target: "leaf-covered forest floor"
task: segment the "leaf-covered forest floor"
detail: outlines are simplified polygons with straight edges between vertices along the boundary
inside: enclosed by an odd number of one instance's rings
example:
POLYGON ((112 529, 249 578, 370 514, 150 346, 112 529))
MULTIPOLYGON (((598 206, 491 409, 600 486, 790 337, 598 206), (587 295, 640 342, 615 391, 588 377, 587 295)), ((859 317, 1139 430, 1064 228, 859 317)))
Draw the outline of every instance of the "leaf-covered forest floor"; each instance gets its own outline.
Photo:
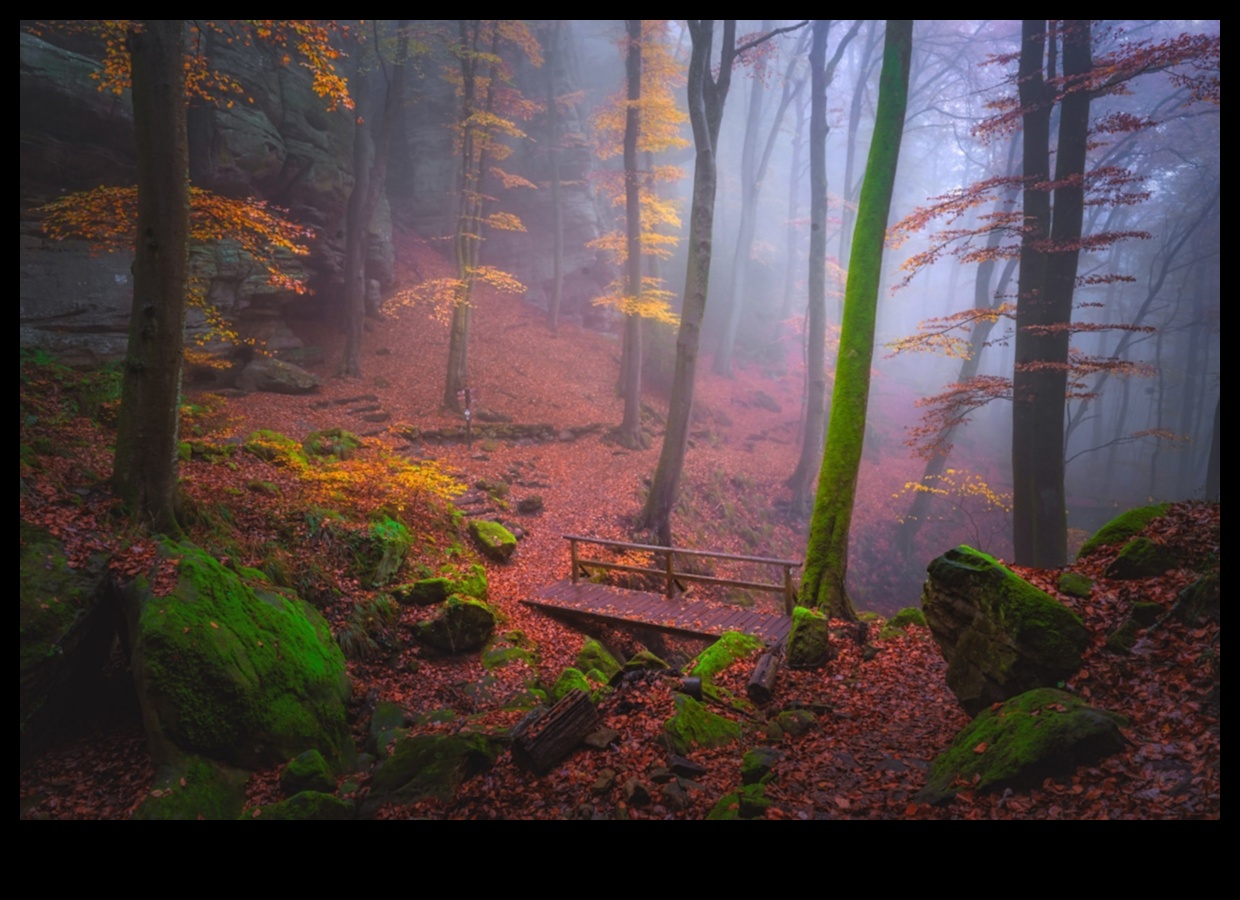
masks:
MULTIPOLYGON (((499 632, 537 652, 488 671, 478 656, 432 659, 409 636, 422 612, 407 607, 383 654, 351 662, 359 743, 364 739, 365 711, 376 699, 402 703, 414 715, 447 709, 457 713, 451 722, 419 726, 427 730, 513 725, 522 713, 502 709, 503 701, 537 679, 549 685, 573 660, 586 635, 519 602, 568 574, 566 533, 629 540, 661 436, 666 397, 651 386, 647 426, 657 436, 651 450, 627 451, 607 440, 606 429, 620 422, 621 402, 615 398, 619 345, 613 337, 567 324, 550 336, 540 312, 515 300, 480 297, 472 321, 471 370, 479 409, 522 424, 548 423, 564 438, 549 442, 475 440, 473 445, 409 442, 405 425, 424 431, 461 425, 439 403, 447 350, 447 328, 428 320, 424 309, 391 310, 383 320, 368 322, 360 379, 326 377, 322 391, 306 397, 190 391, 183 437, 222 445, 263 427, 299 440, 314 430, 341 427, 366 436, 366 445, 344 469, 348 483, 318 483, 239 452, 229 466, 196 458, 182 465, 191 537, 219 554, 256 566, 272 553, 273 537, 330 504, 363 518, 374 510, 398 508, 420 540, 406 566, 461 561, 446 536, 441 502, 383 481, 390 455, 435 460, 482 506, 526 532, 515 557, 506 565, 489 565, 490 602, 504 617, 499 632), (520 516, 518 500, 537 494, 541 513, 520 516), (567 430, 600 423, 604 428, 568 440, 567 430)), ((1074 774, 1003 794, 964 792, 940 807, 916 803, 927 767, 967 720, 944 682, 944 663, 923 627, 875 643, 873 656, 845 637, 836 641, 840 656, 826 670, 782 673, 772 709, 803 708, 813 712, 814 727, 801 737, 782 736, 766 818, 1218 818, 1221 809, 1220 629, 1168 623, 1139 636, 1127 656, 1111 652, 1104 643, 1140 598, 1169 606, 1195 575, 1187 568, 1140 582, 1107 581, 1105 551, 1080 562, 1073 569, 1097 580, 1088 602, 1054 590, 1057 573, 1018 570, 1081 614, 1094 635, 1080 672, 1065 685, 1091 702, 1125 714, 1126 751, 1074 774)), ((619 734, 606 750, 581 749, 541 778, 517 768, 508 753, 449 800, 385 807, 380 818, 703 818, 722 795, 738 789, 744 750, 772 740, 763 710, 732 714, 744 727, 741 742, 690 755, 705 771, 675 804, 657 790, 651 773, 668 762, 660 737, 672 712, 674 681, 640 678, 601 701, 602 722, 619 734), (622 786, 631 776, 645 782, 654 798, 627 797, 622 786)), ((675 527, 678 544, 795 559, 803 554, 804 527, 787 520, 783 482, 795 464, 801 376, 794 369, 753 360, 734 379, 712 377, 700 366, 696 425, 675 527)), ((82 403, 79 386, 24 368, 23 409, 43 418, 22 437, 43 440, 32 467, 23 459, 20 517, 54 530, 79 562, 94 550, 110 549, 118 575, 140 570, 154 553, 149 541, 119 524, 101 480, 110 466, 109 404, 82 403), (77 410, 90 415, 55 414, 64 391, 77 391, 77 410)), ((151 788, 152 769, 119 653, 101 679, 93 714, 20 776, 20 807, 23 818, 123 818, 151 788)), ((279 548, 289 566, 312 569, 316 599, 337 632, 345 629, 354 606, 372 594, 349 573, 339 548, 312 544, 309 527, 292 529, 305 543, 279 548)), ((857 526, 860 530, 892 523, 900 486, 921 474, 893 434, 865 461, 857 526)), ((1218 561, 1220 523, 1218 507, 1182 505, 1158 524, 1155 539, 1175 545, 1184 559, 1218 561)), ((682 664, 705 645, 686 640, 593 627, 589 632, 626 654, 646 646, 682 664)), ((444 263, 425 243, 408 239, 402 253, 404 282, 441 275, 444 263)), ((325 351, 317 372, 334 373, 342 346, 335 330, 321 325, 297 326, 301 338, 325 351)), ((889 614, 917 597, 885 595, 881 577, 862 582, 869 587, 861 604, 889 614)), ((250 786, 251 807, 277 799, 277 772, 257 773, 250 786)), ((733 666, 717 680, 742 695, 750 665, 733 666)), ((902 402, 894 385, 875 384, 874 403, 902 402)))

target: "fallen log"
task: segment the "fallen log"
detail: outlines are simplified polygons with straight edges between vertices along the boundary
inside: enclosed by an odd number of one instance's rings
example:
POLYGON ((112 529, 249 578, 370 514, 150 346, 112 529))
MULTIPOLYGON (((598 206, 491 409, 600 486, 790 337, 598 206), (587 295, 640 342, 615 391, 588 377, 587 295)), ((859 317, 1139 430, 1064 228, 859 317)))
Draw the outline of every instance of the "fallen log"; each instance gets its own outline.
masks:
POLYGON ((548 711, 539 716, 527 717, 514 728, 511 734, 513 742, 513 757, 517 764, 542 775, 579 746, 583 739, 597 727, 599 717, 596 707, 582 690, 574 689, 568 693, 548 711))
POLYGON ((755 666, 747 685, 746 692, 750 701, 759 706, 764 706, 772 700, 775 685, 782 662, 784 644, 780 642, 761 656, 755 666))

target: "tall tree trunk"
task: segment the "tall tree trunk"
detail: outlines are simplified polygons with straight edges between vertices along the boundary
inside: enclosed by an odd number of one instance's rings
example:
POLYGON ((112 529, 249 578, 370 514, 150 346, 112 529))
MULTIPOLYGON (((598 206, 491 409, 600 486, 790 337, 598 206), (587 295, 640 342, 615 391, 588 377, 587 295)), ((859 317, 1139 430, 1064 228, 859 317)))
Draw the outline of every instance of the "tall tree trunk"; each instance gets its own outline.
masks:
POLYGON ((343 308, 345 323, 345 346, 339 375, 350 377, 361 377, 361 349, 365 310, 365 259, 369 241, 369 231, 373 209, 367 202, 372 176, 371 168, 373 148, 371 133, 368 75, 359 54, 358 69, 354 77, 355 117, 352 160, 354 181, 347 205, 343 278, 343 308))
POLYGON ((816 20, 813 25, 813 34, 809 57, 811 79, 809 152, 810 156, 810 192, 811 196, 806 343, 807 351, 806 399, 805 416, 799 460, 788 484, 791 489, 791 513, 800 518, 806 518, 811 511, 813 491, 821 460, 826 398, 825 343, 826 324, 825 289, 827 203, 826 144, 828 129, 826 114, 826 48, 830 25, 829 20, 816 20))
POLYGON ((800 259, 798 233, 800 187, 803 166, 801 156, 804 143, 804 109, 805 99, 799 90, 795 96, 796 104, 792 142, 788 191, 788 208, 786 228, 786 260, 783 301, 780 313, 780 321, 786 321, 791 317, 794 306, 797 280, 795 274, 800 259))
POLYGON ((554 20, 545 58, 547 85, 548 125, 548 154, 549 158, 553 239, 553 269, 552 288, 548 305, 548 327, 553 334, 558 332, 560 308, 562 303, 564 240, 564 230, 560 175, 559 143, 561 139, 560 113, 555 90, 558 64, 560 53, 561 20, 554 20))
POLYGON ((493 112, 496 69, 500 39, 499 30, 494 28, 489 53, 479 47, 483 34, 482 22, 478 20, 460 21, 457 27, 462 46, 470 48, 458 57, 462 78, 462 102, 460 112, 462 127, 460 193, 454 249, 458 285, 449 332, 448 362, 442 404, 448 410, 461 411, 460 395, 468 385, 468 345, 475 273, 480 261, 484 199, 482 187, 488 156, 481 133, 488 125, 475 119, 480 112, 486 119, 493 112), (478 89, 483 77, 479 69, 483 58, 492 59, 485 81, 485 99, 479 102, 478 89))
MULTIPOLYGON (((717 374, 728 376, 732 375, 732 354, 745 303, 747 282, 757 215, 757 206, 761 176, 758 172, 758 132, 762 121, 766 63, 763 56, 755 64, 751 81, 745 131, 742 140, 740 213, 736 250, 733 257, 726 320, 714 355, 713 368, 717 374)), ((770 31, 771 20, 763 20, 762 31, 770 31)))
POLYGON ((705 311, 712 249, 713 216, 717 182, 716 146, 735 53, 735 20, 724 21, 722 62, 717 76, 712 76, 711 59, 714 25, 713 20, 690 20, 688 26, 692 43, 687 86, 688 105, 695 146, 695 163, 688 247, 689 255, 667 423, 660 455, 647 500, 638 521, 638 527, 652 531, 660 544, 671 546, 671 512, 678 495, 692 409, 702 319, 705 311))
POLYGON ((133 296, 118 423, 113 479, 115 490, 128 511, 139 521, 160 532, 179 532, 176 516, 178 429, 188 264, 189 202, 184 23, 180 20, 146 20, 129 33, 138 195, 137 236, 133 266, 133 296))
POLYGON ((850 528, 864 436, 879 286, 886 230, 904 126, 912 45, 912 21, 888 19, 874 132, 861 191, 846 288, 841 337, 826 445, 811 523, 799 601, 804 605, 819 608, 836 618, 856 619, 856 613, 845 589, 850 528))
MULTIPOLYGON (((642 20, 627 20, 628 45, 626 58, 627 98, 623 147, 626 223, 626 293, 629 303, 636 305, 642 293, 641 214, 639 190, 638 143, 640 125, 642 20)), ((641 318, 634 307, 626 316, 623 375, 624 415, 619 434, 620 444, 635 449, 644 445, 640 414, 641 374, 641 318)))
POLYGON ((1024 130, 1024 200, 1025 230, 1022 239, 1013 393, 1013 430, 1012 434, 1014 553, 1016 564, 1050 568, 1065 564, 1067 557, 1067 527, 1064 488, 1064 411, 1072 305, 1082 229, 1085 159, 1088 135, 1090 91, 1082 87, 1092 67, 1089 20, 1067 20, 1063 26, 1065 92, 1061 103, 1053 198, 1048 190, 1050 114, 1054 99, 1055 36, 1051 36, 1044 80, 1042 73, 1047 20, 1027 20, 1023 24, 1019 88, 1024 130))
POLYGON ((733 67, 738 54, 778 34, 794 30, 802 25, 777 29, 738 48, 736 41, 736 21, 726 19, 723 24, 720 60, 716 75, 712 73, 713 20, 689 20, 687 24, 692 46, 688 71, 687 100, 695 147, 694 185, 691 204, 687 270, 667 424, 659 459, 647 500, 637 521, 637 527, 653 532, 660 543, 671 546, 670 516, 677 497, 683 467, 694 394, 694 386, 702 320, 704 316, 712 251, 713 216, 717 182, 717 148, 719 131, 733 67))

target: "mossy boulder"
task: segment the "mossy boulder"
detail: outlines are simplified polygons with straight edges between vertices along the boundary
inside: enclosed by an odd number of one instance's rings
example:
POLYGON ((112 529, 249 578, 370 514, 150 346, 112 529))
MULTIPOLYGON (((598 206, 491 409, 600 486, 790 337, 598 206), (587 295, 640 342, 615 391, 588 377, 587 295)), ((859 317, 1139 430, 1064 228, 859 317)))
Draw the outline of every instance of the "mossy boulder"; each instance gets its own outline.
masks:
POLYGON ((173 763, 161 766, 158 770, 151 790, 133 813, 133 818, 140 820, 235 820, 241 813, 245 798, 245 785, 250 772, 223 765, 215 761, 188 753, 173 763))
POLYGON ((746 752, 742 760, 741 771, 741 780, 743 785, 760 784, 766 784, 774 778, 774 768, 784 757, 783 753, 771 747, 757 747, 746 752))
POLYGON ((772 805, 772 801, 766 797, 764 784, 755 783, 743 786, 738 790, 725 795, 715 804, 707 815, 707 820, 748 820, 762 817, 767 809, 772 805))
POLYGON ((442 604, 434 617, 418 624, 414 632, 417 639, 436 649, 446 653, 463 653, 481 650, 491 638, 496 622, 495 614, 486 604, 472 598, 454 595, 442 604))
POLYGON ((623 666, 624 672, 643 671, 667 671, 671 669, 670 665, 649 650, 641 650, 630 657, 623 666))
POLYGON ((319 749, 334 765, 350 759, 353 749, 345 721, 345 703, 351 695, 344 658, 321 615, 293 593, 244 581, 194 544, 161 541, 155 571, 175 566, 176 586, 167 596, 155 596, 149 575, 138 576, 124 589, 123 600, 135 681, 153 756, 158 764, 175 760, 183 752, 205 755, 242 768, 261 768, 283 762, 309 748, 319 749))
POLYGON ((729 631, 700 653, 689 665, 687 672, 702 679, 703 683, 710 683, 717 674, 739 660, 749 658, 764 648, 764 643, 758 638, 736 631, 729 631))
POLYGON ((341 459, 347 459, 358 449, 362 446, 362 440, 356 435, 342 428, 338 427, 310 433, 302 442, 302 447, 307 456, 327 457, 341 459))
POLYGON ((306 791, 315 791, 325 793, 334 793, 336 786, 336 778, 326 760, 318 750, 311 749, 299 755, 290 761, 281 774, 280 779, 281 790, 287 797, 306 791))
POLYGON ((506 743, 502 737, 486 733, 462 731, 451 735, 419 735, 397 740, 391 754, 380 763, 372 781, 367 807, 372 808, 387 802, 409 803, 428 798, 451 799, 459 785, 492 766, 506 743))
POLYGON ((879 633, 879 640, 886 640, 901 633, 905 633, 909 625, 926 626, 926 620, 924 614, 919 607, 907 607, 900 610, 887 621, 879 633))
POLYGON ((967 713, 974 715, 987 707, 1034 688, 1053 686, 1076 672, 1089 636, 1080 618, 1059 601, 1020 578, 990 556, 963 545, 931 561, 921 603, 929 627, 948 664, 946 681, 967 713))
POLYGON ((595 670, 599 671, 605 680, 610 680, 615 674, 621 670, 621 666, 610 652, 598 641, 594 639, 587 639, 576 657, 574 665, 578 669, 584 672, 595 670))
POLYGON ((1086 576, 1072 571, 1066 571, 1061 574, 1058 580, 1057 587, 1060 592, 1078 598, 1087 599, 1091 596, 1093 588, 1093 581, 1086 576))
POLYGON ((1121 751, 1126 742, 1119 729, 1127 723, 1121 715, 1090 706, 1075 696, 1053 688, 1040 688, 1015 696, 997 708, 985 710, 958 734, 950 748, 933 761, 926 786, 917 796, 921 802, 939 802, 952 796, 963 787, 983 791, 1037 785, 1047 777, 1071 773, 1077 766, 1091 764, 1108 755, 1121 751))
POLYGON ((392 597, 401 605, 428 606, 443 603, 450 595, 457 593, 455 583, 452 579, 440 576, 422 579, 412 583, 396 587, 391 590, 392 597))
POLYGON ((1154 519, 1164 515, 1170 510, 1170 504, 1165 503, 1131 509, 1115 517, 1084 542, 1077 554, 1078 559, 1090 554, 1099 548, 1125 542, 1140 532, 1154 519))
POLYGON ((796 607, 793 612, 793 620, 787 643, 787 662, 790 668, 818 668, 825 665, 834 657, 829 638, 828 620, 821 612, 804 607, 796 607))
POLYGON ((1174 567, 1176 563, 1175 557, 1170 549, 1148 537, 1137 537, 1129 541, 1107 567, 1105 573, 1108 578, 1127 580, 1154 577, 1174 567))
POLYGON ((466 572, 454 576, 438 576, 420 579, 414 582, 396 587, 391 590, 392 597, 403 605, 428 606, 444 602, 450 595, 457 594, 481 600, 486 600, 488 584, 484 568, 475 564, 466 572))
POLYGON ((412 541, 409 531, 403 523, 385 517, 371 523, 366 531, 358 537, 358 576, 373 587, 381 587, 391 582, 399 571, 411 546, 412 541))
POLYGON ((674 698, 675 714, 664 724, 664 736, 669 749, 676 754, 685 755, 695 748, 710 748, 719 747, 740 740, 741 728, 737 722, 714 713, 688 695, 677 693, 674 698))
POLYGON ((328 793, 311 790, 304 790, 281 802, 260 808, 258 815, 251 817, 258 820, 327 821, 349 820, 355 818, 355 807, 353 803, 328 793))
POLYGON ((70 568, 63 544, 47 532, 22 523, 19 530, 19 727, 21 761, 27 761, 43 749, 63 719, 72 714, 70 708, 83 679, 95 679, 110 650, 115 632, 114 613, 105 605, 106 559, 95 555, 81 569, 70 568))
POLYGON ((469 524, 469 531, 475 542, 483 554, 493 561, 503 563, 508 561, 516 550, 517 541, 514 535, 500 523, 482 520, 471 520, 469 524))
POLYGON ((575 667, 568 667, 560 674, 551 688, 549 694, 552 703, 556 703, 574 689, 579 689, 588 696, 593 689, 583 672, 575 667))

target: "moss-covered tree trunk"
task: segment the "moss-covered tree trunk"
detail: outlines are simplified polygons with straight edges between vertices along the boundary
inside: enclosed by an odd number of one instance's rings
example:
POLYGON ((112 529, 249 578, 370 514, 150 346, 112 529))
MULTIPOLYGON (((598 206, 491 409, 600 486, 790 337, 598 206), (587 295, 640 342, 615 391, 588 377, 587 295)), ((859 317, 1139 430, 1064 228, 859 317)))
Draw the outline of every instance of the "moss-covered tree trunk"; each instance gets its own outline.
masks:
POLYGON ((174 502, 177 482, 178 421, 188 269, 189 202, 183 21, 150 19, 129 33, 138 189, 137 238, 133 268, 133 294, 128 343, 123 376, 113 479, 116 492, 134 517, 160 531, 177 531, 174 502))
POLYGON ((800 602, 839 618, 855 619, 856 614, 845 588, 849 534, 864 434, 883 247, 904 125, 912 43, 912 21, 888 20, 874 132, 860 198, 845 295, 844 312, 826 448, 813 511, 800 602))

